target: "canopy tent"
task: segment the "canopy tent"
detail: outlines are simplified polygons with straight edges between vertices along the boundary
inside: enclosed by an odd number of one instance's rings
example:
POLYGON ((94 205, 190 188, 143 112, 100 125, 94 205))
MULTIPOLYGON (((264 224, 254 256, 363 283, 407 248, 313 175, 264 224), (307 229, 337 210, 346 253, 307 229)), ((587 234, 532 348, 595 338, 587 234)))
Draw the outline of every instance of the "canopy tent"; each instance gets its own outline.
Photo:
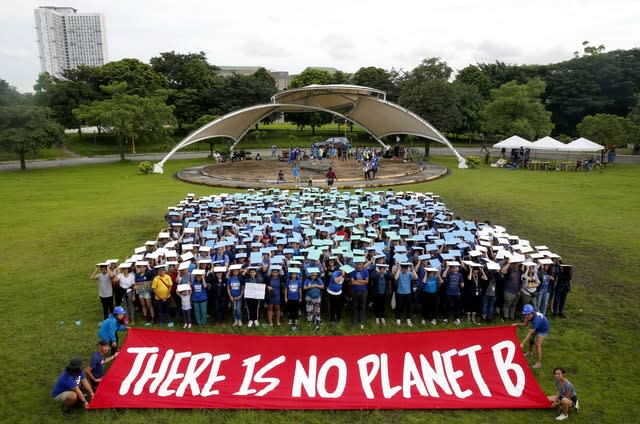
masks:
POLYGON ((154 167, 154 172, 162 173, 164 163, 179 149, 207 138, 226 137, 234 141, 230 148, 231 152, 240 141, 253 126, 269 115, 278 112, 305 112, 320 111, 330 113, 359 125, 384 147, 389 148, 379 139, 394 134, 410 134, 430 139, 443 144, 451 150, 459 160, 458 168, 467 168, 465 160, 456 150, 445 136, 429 123, 411 111, 386 100, 386 95, 383 91, 361 86, 339 85, 312 85, 278 93, 271 98, 271 103, 253 106, 230 113, 206 124, 194 131, 181 141, 158 163, 154 167))
POLYGON ((559 150, 564 149, 567 145, 549 136, 546 136, 532 143, 530 147, 533 150, 559 150))
POLYGON ((506 148, 516 148, 525 147, 523 148, 531 147, 532 143, 529 141, 516 135, 514 135, 493 145, 493 148, 499 148, 497 149, 506 148))
POLYGON ((564 146, 562 150, 570 152, 597 152, 603 150, 604 146, 600 145, 585 138, 581 137, 564 146))

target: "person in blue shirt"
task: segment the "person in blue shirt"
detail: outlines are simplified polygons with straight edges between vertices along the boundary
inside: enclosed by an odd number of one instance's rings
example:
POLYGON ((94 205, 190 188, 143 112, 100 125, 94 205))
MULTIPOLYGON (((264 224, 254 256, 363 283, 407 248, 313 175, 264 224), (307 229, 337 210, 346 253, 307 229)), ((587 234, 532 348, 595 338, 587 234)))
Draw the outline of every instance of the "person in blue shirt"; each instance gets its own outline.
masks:
POLYGON ((360 321, 360 328, 363 329, 366 321, 366 310, 367 290, 369 277, 369 273, 363 266, 363 262, 355 262, 355 269, 351 274, 351 286, 352 308, 352 325, 356 325, 356 322, 360 321))
POLYGON ((239 269, 233 269, 228 271, 227 278, 227 288, 229 299, 232 304, 232 312, 234 321, 233 326, 242 327, 242 312, 244 289, 244 279, 239 273, 239 269))
POLYGON ((94 393, 82 369, 83 362, 81 358, 72 358, 67 366, 56 382, 52 392, 52 399, 63 403, 63 412, 65 416, 71 415, 73 407, 80 403, 86 408, 89 406, 87 398, 80 387, 84 389, 89 398, 93 397, 94 393))
POLYGON ((386 316, 385 311, 386 307, 386 303, 390 290, 391 273, 388 269, 388 264, 376 263, 373 267, 373 269, 370 273, 371 286, 373 294, 373 303, 376 320, 376 324, 386 325, 386 316))
POLYGON ((535 344, 536 352, 536 362, 531 368, 541 368, 542 350, 542 344, 545 338, 550 333, 550 324, 547 318, 543 314, 536 312, 532 305, 527 304, 522 308, 522 313, 524 321, 521 323, 515 323, 514 326, 525 326, 530 325, 531 327, 519 346, 523 349, 526 342, 530 340, 529 355, 532 353, 533 347, 535 344))
POLYGON ((411 263, 401 263, 396 269, 394 276, 395 285, 396 307, 395 309, 396 325, 401 325, 401 316, 404 311, 407 324, 411 328, 413 325, 411 319, 411 304, 412 280, 417 280, 417 274, 411 263))
POLYGON ((327 270, 328 283, 327 288, 327 293, 329 301, 329 310, 330 322, 333 326, 342 320, 342 312, 344 301, 343 291, 344 275, 343 271, 335 268, 335 264, 330 264, 327 270))
POLYGON ((279 269, 272 269, 267 280, 268 299, 267 318, 270 326, 273 326, 273 317, 275 312, 276 324, 280 326, 281 309, 280 310, 282 289, 284 282, 279 269))
POLYGON ((117 306, 114 310, 112 314, 105 320, 101 322, 98 333, 98 337, 100 341, 104 341, 110 344, 113 353, 117 352, 118 342, 117 331, 125 331, 129 329, 125 324, 125 318, 126 312, 122 306, 117 306))
POLYGON ((118 356, 118 352, 114 353, 114 355, 107 357, 106 356, 110 349, 109 343, 105 341, 99 341, 97 345, 97 351, 92 356, 90 360, 89 365, 86 369, 86 373, 87 379, 95 390, 105 374, 104 365, 110 362, 118 356))
MULTIPOLYGON (((207 324, 208 290, 208 284, 205 279, 205 270, 199 269, 193 271, 191 280, 193 309, 195 321, 197 325, 203 325, 207 324)), ((189 280, 187 277, 187 285, 189 280)))
POLYGON ((297 323, 299 312, 300 304, 302 300, 302 282, 299 276, 300 274, 294 269, 290 269, 289 275, 289 279, 287 280, 284 295, 285 306, 288 318, 289 325, 297 325, 297 323))
POLYGON ((461 288, 464 288, 464 284, 463 275, 457 270, 459 269, 457 265, 451 265, 447 264, 445 271, 441 274, 444 281, 444 285, 446 304, 446 309, 444 323, 448 323, 448 319, 452 311, 455 318, 455 324, 460 325, 461 293, 461 288))
POLYGON ((438 291, 443 282, 443 281, 437 269, 433 268, 423 268, 424 270, 422 281, 419 279, 418 285, 421 308, 423 318, 421 323, 425 325, 427 320, 431 321, 432 326, 437 324, 436 320, 438 304, 438 291))

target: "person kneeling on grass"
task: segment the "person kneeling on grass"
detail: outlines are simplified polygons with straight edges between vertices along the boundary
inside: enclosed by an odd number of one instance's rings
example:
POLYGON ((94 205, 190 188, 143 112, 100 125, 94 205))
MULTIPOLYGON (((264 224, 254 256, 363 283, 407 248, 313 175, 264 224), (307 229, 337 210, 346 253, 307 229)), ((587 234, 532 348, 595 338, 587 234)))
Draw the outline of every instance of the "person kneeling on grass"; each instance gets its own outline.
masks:
POLYGON ((541 368, 542 350, 542 344, 545 337, 549 334, 550 328, 550 324, 547 318, 542 314, 535 311, 532 305, 527 304, 522 308, 522 313, 524 321, 521 323, 515 323, 514 326, 526 326, 530 324, 531 328, 519 346, 523 349, 526 342, 530 340, 529 353, 529 356, 532 352, 534 344, 536 348, 536 362, 531 368, 541 368))
POLYGON ((574 407, 578 413, 579 409, 579 403, 575 389, 572 383, 565 378, 566 370, 557 366, 553 371, 556 388, 556 395, 547 396, 552 403, 551 407, 560 407, 562 413, 555 420, 564 420, 568 418, 568 414, 569 408, 574 407))
POLYGON ((71 415, 73 406, 80 405, 88 409, 88 401, 85 392, 91 398, 93 397, 93 391, 82 370, 82 366, 83 362, 81 358, 72 358, 65 370, 59 377, 52 392, 53 399, 63 403, 63 411, 64 415, 71 415), (81 385, 85 393, 80 389, 81 385))
POLYGON ((124 331, 128 330, 125 318, 126 312, 123 307, 119 306, 114 309, 113 314, 100 323, 100 327, 98 333, 99 340, 107 343, 111 346, 111 350, 114 355, 117 350, 118 344, 117 331, 124 331))
POLYGON ((89 365, 86 369, 86 376, 92 387, 95 391, 105 374, 104 365, 110 362, 118 356, 118 352, 116 352, 107 358, 106 356, 110 349, 109 342, 100 340, 97 345, 97 350, 91 358, 89 365))

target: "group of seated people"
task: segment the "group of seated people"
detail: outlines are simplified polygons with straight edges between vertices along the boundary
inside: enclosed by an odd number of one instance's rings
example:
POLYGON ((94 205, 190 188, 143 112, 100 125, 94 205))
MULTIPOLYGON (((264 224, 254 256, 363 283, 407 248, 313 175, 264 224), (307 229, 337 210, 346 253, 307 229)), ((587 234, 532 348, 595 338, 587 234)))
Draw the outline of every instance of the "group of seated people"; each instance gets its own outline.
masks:
POLYGON ((372 314, 377 325, 386 325, 389 313, 398 325, 413 326, 416 315, 422 324, 453 323, 459 326, 464 319, 470 326, 495 319, 516 320, 516 311, 520 304, 530 304, 544 314, 551 304, 553 315, 563 316, 564 303, 570 288, 571 268, 545 246, 533 246, 499 226, 457 219, 436 194, 426 193, 357 190, 353 193, 307 189, 290 193, 286 190, 267 189, 243 193, 196 197, 191 193, 166 213, 167 227, 123 261, 109 260, 98 265, 91 278, 97 280, 105 318, 113 314, 113 303, 123 308, 129 325, 135 325, 137 316, 146 325, 157 323, 172 326, 180 315, 183 328, 207 324, 258 327, 279 325, 285 320, 295 326, 303 319, 318 329, 323 321, 341 322, 344 309, 350 308, 350 323, 363 329, 372 314))

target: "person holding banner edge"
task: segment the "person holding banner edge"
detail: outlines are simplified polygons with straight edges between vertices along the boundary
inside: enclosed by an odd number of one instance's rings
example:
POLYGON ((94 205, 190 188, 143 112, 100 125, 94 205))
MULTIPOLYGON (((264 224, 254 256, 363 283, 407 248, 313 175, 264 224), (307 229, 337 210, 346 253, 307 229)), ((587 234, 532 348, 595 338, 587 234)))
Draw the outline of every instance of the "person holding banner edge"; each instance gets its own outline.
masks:
POLYGON ((542 350, 542 344, 545 338, 549 334, 550 328, 550 324, 547 318, 542 314, 535 311, 532 305, 528 304, 525 304, 522 310, 523 318, 523 323, 514 323, 513 326, 526 326, 530 324, 531 327, 519 346, 523 349, 526 342, 530 341, 529 354, 531 354, 535 344, 536 349, 536 361, 532 368, 541 368, 542 350))

